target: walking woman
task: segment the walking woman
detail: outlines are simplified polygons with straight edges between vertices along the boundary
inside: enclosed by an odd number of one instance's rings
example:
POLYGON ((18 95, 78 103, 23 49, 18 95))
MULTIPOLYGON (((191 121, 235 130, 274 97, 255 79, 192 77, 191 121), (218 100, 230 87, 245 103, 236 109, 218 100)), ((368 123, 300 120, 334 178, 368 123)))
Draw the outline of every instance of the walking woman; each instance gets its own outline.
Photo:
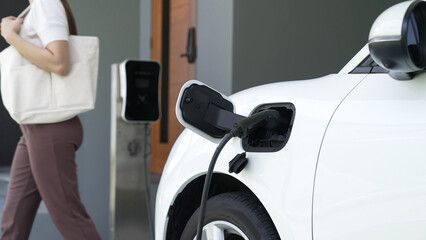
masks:
MULTIPOLYGON (((93 222, 81 202, 78 190, 77 175, 77 167, 75 161, 75 151, 81 146, 83 134, 81 122, 77 116, 69 120, 63 122, 47 124, 27 124, 19 125, 23 134, 17 146, 11 169, 11 177, 5 205, 1 220, 2 240, 21 240, 28 239, 35 216, 41 200, 43 200, 54 223, 64 238, 68 240, 98 240, 100 237, 93 222)), ((64 76, 70 71, 69 34, 77 35, 75 22, 70 7, 66 0, 29 0, 31 8, 24 20, 13 17, 3 18, 1 22, 1 35, 9 44, 13 46, 28 60, 42 69, 64 76), (34 45, 27 40, 37 36, 41 41, 42 47, 34 45)))

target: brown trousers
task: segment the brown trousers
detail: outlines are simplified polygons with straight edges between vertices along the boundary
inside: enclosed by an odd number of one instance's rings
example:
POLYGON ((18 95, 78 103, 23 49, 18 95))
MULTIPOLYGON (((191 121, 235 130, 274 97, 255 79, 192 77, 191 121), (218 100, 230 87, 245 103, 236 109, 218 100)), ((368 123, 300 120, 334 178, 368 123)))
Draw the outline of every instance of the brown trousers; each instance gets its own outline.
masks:
POLYGON ((1 225, 3 233, 1 240, 21 240, 28 239, 35 216, 41 200, 43 200, 54 223, 62 235, 67 240, 96 240, 101 239, 92 221, 80 199, 77 180, 77 167, 75 161, 75 151, 81 146, 83 133, 80 119, 76 117, 60 123, 48 124, 37 124, 21 125, 22 136, 18 144, 12 164, 10 181, 4 210, 2 214, 1 225))

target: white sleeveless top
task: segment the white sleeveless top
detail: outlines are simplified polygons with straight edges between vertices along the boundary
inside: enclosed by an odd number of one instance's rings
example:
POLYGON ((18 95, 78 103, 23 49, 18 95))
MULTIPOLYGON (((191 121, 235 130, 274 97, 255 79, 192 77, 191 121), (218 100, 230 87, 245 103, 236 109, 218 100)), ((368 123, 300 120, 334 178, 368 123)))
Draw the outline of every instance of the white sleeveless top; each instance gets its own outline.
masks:
POLYGON ((46 47, 50 43, 57 40, 62 40, 69 41, 69 31, 67 19, 65 10, 63 5, 60 0, 33 0, 30 11, 25 18, 21 30, 20 35, 25 39, 31 39, 37 37, 41 40, 42 47, 46 47))

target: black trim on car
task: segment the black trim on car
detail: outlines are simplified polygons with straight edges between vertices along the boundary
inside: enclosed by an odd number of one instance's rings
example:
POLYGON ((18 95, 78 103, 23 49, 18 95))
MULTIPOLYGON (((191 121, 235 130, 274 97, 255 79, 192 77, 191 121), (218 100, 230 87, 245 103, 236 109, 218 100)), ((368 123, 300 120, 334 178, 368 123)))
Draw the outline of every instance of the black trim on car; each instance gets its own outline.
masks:
POLYGON ((369 55, 353 70, 349 73, 353 74, 357 74, 384 73, 388 73, 389 71, 385 69, 380 66, 374 61, 370 55, 369 55))

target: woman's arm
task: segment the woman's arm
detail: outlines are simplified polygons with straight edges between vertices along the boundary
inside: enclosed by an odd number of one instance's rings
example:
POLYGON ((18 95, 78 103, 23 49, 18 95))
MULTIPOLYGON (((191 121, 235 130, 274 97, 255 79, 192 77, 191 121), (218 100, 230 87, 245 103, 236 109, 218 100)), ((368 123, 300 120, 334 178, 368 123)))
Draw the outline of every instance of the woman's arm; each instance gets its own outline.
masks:
POLYGON ((8 43, 13 46, 26 58, 31 62, 44 70, 55 73, 59 75, 64 76, 68 74, 70 70, 70 61, 68 41, 58 40, 60 41, 54 41, 50 43, 44 48, 35 45, 25 40, 18 34, 20 30, 22 22, 22 19, 17 19, 13 17, 2 18, 1 27, 1 34, 8 43))

